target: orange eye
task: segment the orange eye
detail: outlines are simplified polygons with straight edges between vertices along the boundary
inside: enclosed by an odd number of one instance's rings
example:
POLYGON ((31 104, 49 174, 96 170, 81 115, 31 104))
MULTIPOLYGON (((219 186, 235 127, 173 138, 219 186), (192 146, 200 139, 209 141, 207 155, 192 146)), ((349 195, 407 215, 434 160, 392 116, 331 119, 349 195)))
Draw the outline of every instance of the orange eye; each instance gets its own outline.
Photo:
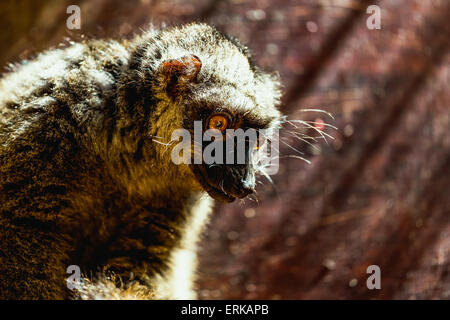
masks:
POLYGON ((224 132, 228 127, 228 118, 223 115, 215 115, 211 117, 208 122, 208 129, 216 129, 222 131, 220 132, 224 132))

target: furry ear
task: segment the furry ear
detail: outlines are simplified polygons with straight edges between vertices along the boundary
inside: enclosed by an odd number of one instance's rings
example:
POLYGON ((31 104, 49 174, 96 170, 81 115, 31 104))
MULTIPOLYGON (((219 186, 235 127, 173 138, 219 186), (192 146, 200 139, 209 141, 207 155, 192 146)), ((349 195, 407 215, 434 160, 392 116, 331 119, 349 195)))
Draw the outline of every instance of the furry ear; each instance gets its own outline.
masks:
POLYGON ((171 59, 163 61, 160 66, 159 70, 162 80, 166 87, 167 93, 172 96, 175 96, 177 92, 188 84, 188 83, 196 81, 197 76, 201 68, 202 64, 200 60, 197 56, 193 55, 188 55, 182 57, 178 59, 171 59))

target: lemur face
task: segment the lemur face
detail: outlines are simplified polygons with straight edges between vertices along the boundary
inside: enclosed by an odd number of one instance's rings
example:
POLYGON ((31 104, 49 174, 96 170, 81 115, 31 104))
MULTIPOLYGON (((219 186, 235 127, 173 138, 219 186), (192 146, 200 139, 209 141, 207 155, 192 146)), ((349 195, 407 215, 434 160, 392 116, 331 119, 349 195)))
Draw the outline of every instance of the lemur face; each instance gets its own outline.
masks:
POLYGON ((252 154, 258 149, 262 138, 271 138, 271 131, 279 126, 281 116, 275 105, 279 104, 280 93, 278 79, 261 71, 256 67, 251 65, 247 48, 235 40, 220 35, 209 27, 200 26, 206 30, 179 29, 181 42, 177 42, 174 48, 185 47, 184 53, 178 57, 164 58, 159 62, 158 79, 165 93, 178 113, 182 115, 182 127, 191 133, 192 143, 191 152, 195 160, 195 154, 201 153, 200 162, 189 163, 190 169, 201 187, 218 201, 231 202, 238 198, 243 198, 255 191, 255 174, 262 169, 255 164, 252 154), (212 153, 216 160, 213 164, 205 158, 205 150, 219 140, 223 141, 220 147, 216 147, 212 153), (201 131, 203 138, 196 136, 194 122, 201 123, 201 131), (233 135, 234 130, 244 131, 244 136, 233 135), (205 139, 212 131, 214 138, 205 139), (260 135, 262 129, 264 134, 260 135))
MULTIPOLYGON (((198 181, 209 195, 218 200, 225 202, 231 202, 238 198, 243 198, 254 192, 256 181, 255 177, 256 171, 252 158, 252 151, 258 147, 257 134, 257 127, 252 125, 245 117, 244 113, 236 111, 226 106, 213 104, 214 98, 206 94, 205 99, 209 101, 200 104, 206 106, 197 108, 198 112, 196 118, 201 120, 203 129, 203 135, 205 138, 200 141, 203 150, 207 150, 212 147, 212 143, 217 143, 217 148, 210 154, 215 157, 213 163, 209 162, 205 158, 211 153, 202 152, 202 164, 191 164, 191 169, 198 181), (243 135, 238 137, 237 132, 248 133, 255 133, 252 137, 243 135), (210 141, 209 136, 214 136, 214 142, 210 141)), ((195 145, 198 145, 198 141, 194 141, 195 145)))
POLYGON ((199 76, 202 70, 202 63, 199 57, 194 55, 187 55, 177 59, 173 59, 162 62, 160 71, 166 83, 166 91, 169 97, 178 102, 178 107, 184 115, 183 128, 191 132, 193 159, 196 153, 201 152, 201 163, 196 162, 190 164, 190 168, 198 182, 206 192, 215 199, 224 202, 232 202, 237 198, 241 199, 255 191, 257 167, 252 156, 263 140, 280 122, 280 112, 267 100, 265 105, 258 105, 258 95, 259 90, 269 89, 264 81, 268 81, 264 74, 260 72, 260 78, 256 77, 254 71, 250 70, 250 65, 243 73, 251 74, 254 78, 246 81, 246 86, 239 86, 239 81, 233 82, 221 79, 216 75, 199 76), (213 142, 218 143, 211 154, 216 161, 212 163, 206 159, 204 150, 210 149, 213 142), (196 130, 194 122, 201 123, 201 137, 196 130), (264 136, 260 135, 265 132, 264 136))

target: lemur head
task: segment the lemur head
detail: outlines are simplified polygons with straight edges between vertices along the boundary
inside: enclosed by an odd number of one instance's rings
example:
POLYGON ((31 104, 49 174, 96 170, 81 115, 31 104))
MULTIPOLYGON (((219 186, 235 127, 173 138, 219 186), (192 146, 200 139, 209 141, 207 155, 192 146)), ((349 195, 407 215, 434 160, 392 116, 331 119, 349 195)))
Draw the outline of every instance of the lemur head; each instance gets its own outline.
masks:
POLYGON ((263 72, 252 63, 248 49, 235 39, 224 35, 212 27, 204 24, 190 24, 182 27, 148 32, 138 42, 130 67, 138 71, 126 81, 133 84, 131 92, 127 89, 129 100, 137 98, 133 112, 146 116, 151 125, 147 126, 149 131, 149 137, 155 137, 156 142, 157 158, 167 162, 171 153, 167 146, 173 147, 178 141, 172 140, 174 130, 185 129, 191 133, 191 143, 192 163, 179 165, 172 163, 166 165, 178 167, 178 171, 184 179, 192 178, 200 188, 208 192, 210 196, 221 201, 230 202, 238 198, 242 198, 253 192, 255 187, 255 175, 258 171, 249 155, 258 146, 249 141, 245 142, 245 148, 237 150, 237 139, 232 144, 235 158, 240 151, 245 153, 245 161, 231 163, 225 159, 230 150, 226 142, 230 137, 230 129, 265 129, 266 135, 272 129, 277 128, 280 122, 280 112, 276 109, 280 96, 278 77, 263 72), (223 163, 194 163, 195 154, 199 149, 194 148, 201 143, 203 151, 212 141, 195 140, 195 121, 200 122, 203 133, 210 128, 215 135, 215 139, 223 138, 223 163))

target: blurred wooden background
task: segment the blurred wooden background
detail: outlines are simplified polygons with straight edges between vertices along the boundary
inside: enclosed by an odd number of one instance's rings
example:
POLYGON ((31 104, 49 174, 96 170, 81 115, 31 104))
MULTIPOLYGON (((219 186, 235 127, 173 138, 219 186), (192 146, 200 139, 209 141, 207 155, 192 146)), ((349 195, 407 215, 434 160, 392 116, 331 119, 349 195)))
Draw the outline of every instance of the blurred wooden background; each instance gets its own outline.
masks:
MULTIPOLYGON (((209 22, 243 40, 254 50, 257 62, 269 70, 278 70, 281 74, 285 92, 282 109, 291 119, 322 120, 339 128, 324 131, 336 139, 320 140, 312 146, 289 138, 289 126, 283 131, 283 140, 303 152, 311 164, 290 158, 281 159, 279 175, 273 176, 274 185, 266 182, 258 188, 258 202, 252 201, 225 206, 218 205, 202 243, 198 285, 201 298, 312 299, 450 299, 449 249, 450 245, 450 54, 450 0, 413 1, 403 0, 364 1, 348 0, 138 0, 53 1, 49 0, 2 0, 0 4, 0 64, 4 66, 70 39, 78 40, 84 37, 129 37, 151 22, 157 25, 199 21, 209 22), (81 30, 68 30, 66 9, 71 3, 81 6, 81 30), (375 3, 381 7, 381 30, 368 30, 366 7, 375 3), (382 290, 368 290, 366 285, 368 265, 380 265, 382 290), (335 121, 319 113, 299 111, 306 108, 319 108, 334 114, 335 121)), ((281 143, 281 152, 285 155, 293 154, 293 150, 281 143)))

